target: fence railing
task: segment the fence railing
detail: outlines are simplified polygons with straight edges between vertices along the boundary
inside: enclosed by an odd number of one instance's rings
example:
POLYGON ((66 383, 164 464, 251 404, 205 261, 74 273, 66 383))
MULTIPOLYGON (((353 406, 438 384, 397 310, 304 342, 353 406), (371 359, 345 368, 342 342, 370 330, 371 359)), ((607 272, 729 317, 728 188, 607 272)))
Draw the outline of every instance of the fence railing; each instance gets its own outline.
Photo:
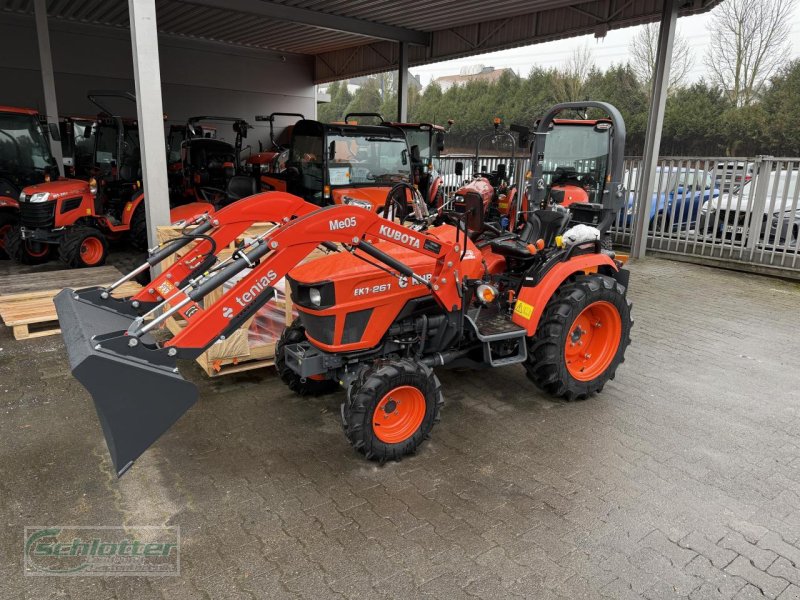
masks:
MULTIPOLYGON (((779 268, 800 272, 800 158, 766 157, 745 158, 707 157, 662 158, 658 163, 650 211, 641 224, 635 221, 640 202, 641 158, 632 157, 625 160, 626 205, 617 216, 612 231, 615 243, 624 246, 630 245, 637 227, 645 227, 647 231, 647 247, 661 252, 779 268)), ((442 158, 440 167, 448 194, 464 181, 472 176, 472 157, 449 156, 442 158), (455 176, 455 164, 458 160, 465 164, 462 177, 455 176)), ((529 168, 529 157, 487 157, 478 163, 491 171, 504 162, 513 182, 524 177, 529 168)))

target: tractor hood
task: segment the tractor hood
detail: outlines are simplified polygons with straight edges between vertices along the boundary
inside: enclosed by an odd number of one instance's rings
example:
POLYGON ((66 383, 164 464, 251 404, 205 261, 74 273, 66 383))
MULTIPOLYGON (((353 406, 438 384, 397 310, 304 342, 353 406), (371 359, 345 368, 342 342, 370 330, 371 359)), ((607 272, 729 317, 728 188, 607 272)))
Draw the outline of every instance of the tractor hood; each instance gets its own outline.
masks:
POLYGON ((59 199, 63 197, 70 197, 89 193, 89 186, 88 182, 82 180, 68 179, 53 180, 55 181, 46 182, 24 188, 22 193, 25 197, 20 196, 20 201, 29 201, 35 194, 49 193, 47 200, 51 201, 59 199))
MULTIPOLYGON (((408 277, 398 277, 380 266, 371 258, 368 262, 346 252, 339 252, 303 264, 290 271, 287 277, 292 290, 292 297, 310 341, 323 350, 332 352, 364 350, 377 346, 390 326, 410 300, 431 294, 428 287, 419 281, 408 277)), ((380 240, 375 246, 408 266, 424 280, 430 281, 436 267, 436 260, 415 250, 380 240)), ((459 270, 459 277, 478 278, 483 272, 480 251, 469 241, 464 259, 459 270)), ((448 224, 428 230, 431 234, 446 242, 454 243, 456 229, 448 224)), ((453 273, 444 272, 444 276, 452 277, 453 273)), ((463 234, 458 242, 464 244, 463 234)))

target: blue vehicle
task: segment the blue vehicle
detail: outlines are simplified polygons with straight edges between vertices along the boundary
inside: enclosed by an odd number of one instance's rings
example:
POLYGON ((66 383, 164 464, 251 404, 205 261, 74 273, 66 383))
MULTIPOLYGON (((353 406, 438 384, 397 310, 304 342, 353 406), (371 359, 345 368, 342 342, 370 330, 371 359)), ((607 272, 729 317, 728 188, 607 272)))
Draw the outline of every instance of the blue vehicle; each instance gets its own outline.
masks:
MULTIPOLYGON (((687 167, 668 167, 658 166, 656 172, 657 192, 653 193, 648 228, 653 231, 677 231, 694 229, 702 207, 712 198, 719 196, 719 190, 716 186, 711 172, 687 167)), ((635 189, 630 189, 629 194, 626 223, 631 226, 635 217, 634 205, 636 193, 635 189)), ((635 169, 630 179, 632 187, 638 183, 637 173, 635 169)))

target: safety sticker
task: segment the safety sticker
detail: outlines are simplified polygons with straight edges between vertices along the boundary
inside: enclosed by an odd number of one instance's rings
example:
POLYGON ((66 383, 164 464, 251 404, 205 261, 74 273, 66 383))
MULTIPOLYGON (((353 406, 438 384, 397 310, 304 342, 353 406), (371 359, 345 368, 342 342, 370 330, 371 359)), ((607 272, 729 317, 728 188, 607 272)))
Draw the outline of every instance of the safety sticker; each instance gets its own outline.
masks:
POLYGON ((520 300, 517 300, 515 306, 514 313, 527 320, 531 318, 534 308, 535 307, 520 300))

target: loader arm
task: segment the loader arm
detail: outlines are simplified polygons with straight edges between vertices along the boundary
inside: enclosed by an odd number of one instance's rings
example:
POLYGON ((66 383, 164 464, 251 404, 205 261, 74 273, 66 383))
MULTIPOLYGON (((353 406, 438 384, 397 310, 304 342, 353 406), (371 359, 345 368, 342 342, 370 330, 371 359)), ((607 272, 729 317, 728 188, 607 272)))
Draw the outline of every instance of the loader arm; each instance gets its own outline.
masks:
POLYGON ((219 339, 224 339, 237 329, 274 295, 273 285, 323 243, 339 243, 360 254, 383 263, 399 273, 429 285, 434 298, 449 312, 461 307, 458 278, 459 246, 442 242, 433 236, 398 225, 370 211, 347 205, 337 205, 321 209, 282 225, 223 268, 187 291, 165 287, 164 292, 170 297, 163 307, 169 309, 150 323, 138 319, 127 333, 133 336, 145 335, 164 320, 177 313, 187 321, 187 326, 163 346, 167 348, 177 348, 179 356, 194 357, 219 339), (430 283, 373 244, 371 240, 381 240, 405 247, 438 260, 430 283), (201 299, 247 269, 252 269, 216 302, 204 309, 201 305, 201 299))

